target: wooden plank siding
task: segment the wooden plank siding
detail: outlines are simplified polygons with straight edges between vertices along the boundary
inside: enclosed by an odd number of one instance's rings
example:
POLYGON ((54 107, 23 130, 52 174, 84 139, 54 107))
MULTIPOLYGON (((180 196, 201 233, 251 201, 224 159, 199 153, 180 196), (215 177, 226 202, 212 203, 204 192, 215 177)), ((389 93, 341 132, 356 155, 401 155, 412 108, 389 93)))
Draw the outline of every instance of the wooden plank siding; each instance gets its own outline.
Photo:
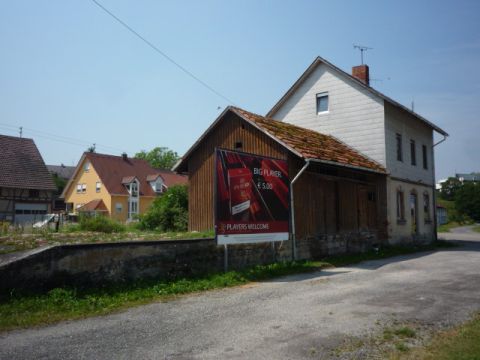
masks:
MULTIPOLYGON (((298 238, 314 237, 323 234, 379 230, 379 226, 384 223, 386 216, 385 176, 342 168, 337 166, 312 164, 294 185, 295 213, 296 230, 298 238)), ((224 120, 218 123, 200 143, 188 160, 189 186, 189 231, 214 229, 214 168, 215 148, 218 147, 288 160, 290 180, 296 175, 305 162, 263 133, 234 114, 229 114, 224 120), (242 149, 234 148, 237 141, 242 143, 242 149)))
POLYGON ((234 150, 238 150, 264 156, 268 156, 286 160, 288 157, 287 150, 275 141, 246 122, 234 114, 229 113, 224 120, 219 123, 203 140, 191 156, 188 162, 189 184, 189 231, 195 231, 210 230, 214 228, 214 171, 215 149, 216 147, 234 150), (241 142, 242 146, 239 150, 234 147, 237 142, 241 142))

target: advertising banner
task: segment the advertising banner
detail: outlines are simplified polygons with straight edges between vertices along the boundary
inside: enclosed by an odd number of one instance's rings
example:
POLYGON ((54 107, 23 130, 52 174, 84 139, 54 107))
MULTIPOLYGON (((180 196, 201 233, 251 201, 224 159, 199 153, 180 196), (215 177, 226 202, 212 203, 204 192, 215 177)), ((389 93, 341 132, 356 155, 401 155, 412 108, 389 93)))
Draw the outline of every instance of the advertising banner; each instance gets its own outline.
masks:
POLYGON ((215 218, 215 231, 218 244, 234 244, 264 242, 281 241, 288 240, 289 232, 289 182, 287 161, 240 152, 216 149, 215 218))

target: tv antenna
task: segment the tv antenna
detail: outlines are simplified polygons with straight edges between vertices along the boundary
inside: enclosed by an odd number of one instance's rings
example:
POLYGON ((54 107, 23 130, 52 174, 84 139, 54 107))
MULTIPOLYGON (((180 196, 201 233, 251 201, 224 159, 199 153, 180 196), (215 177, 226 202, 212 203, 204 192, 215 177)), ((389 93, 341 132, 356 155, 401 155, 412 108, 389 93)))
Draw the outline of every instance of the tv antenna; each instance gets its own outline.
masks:
POLYGON ((364 53, 365 51, 373 49, 372 47, 363 46, 361 45, 353 44, 353 47, 356 49, 360 50, 361 56, 361 63, 363 66, 364 62, 364 53))

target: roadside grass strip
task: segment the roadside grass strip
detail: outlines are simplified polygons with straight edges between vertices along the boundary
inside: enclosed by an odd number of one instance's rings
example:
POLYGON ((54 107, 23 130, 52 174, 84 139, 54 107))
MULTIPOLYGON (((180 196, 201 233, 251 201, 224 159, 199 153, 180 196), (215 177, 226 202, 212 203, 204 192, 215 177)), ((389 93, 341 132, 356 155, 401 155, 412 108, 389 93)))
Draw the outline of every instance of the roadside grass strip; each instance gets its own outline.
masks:
POLYGON ((476 360, 480 359, 480 313, 478 313, 467 323, 450 330, 441 332, 434 335, 431 341, 425 346, 411 349, 407 352, 400 350, 390 355, 390 359, 395 360, 408 360, 412 359, 433 360, 476 360))
POLYGON ((445 242, 440 242, 427 246, 389 247, 361 254, 353 254, 329 257, 318 261, 301 261, 281 262, 268 265, 257 266, 244 270, 210 274, 194 278, 185 278, 170 280, 149 280, 113 285, 107 285, 103 287, 79 289, 73 288, 57 288, 42 294, 21 294, 13 292, 9 294, 0 294, 0 331, 49 324, 64 320, 70 320, 93 316, 103 315, 119 311, 129 307, 136 306, 156 301, 166 301, 180 295, 242 285, 250 282, 261 281, 288 275, 317 271, 329 267, 336 267, 356 263, 367 260, 372 260, 454 246, 453 244, 445 242))

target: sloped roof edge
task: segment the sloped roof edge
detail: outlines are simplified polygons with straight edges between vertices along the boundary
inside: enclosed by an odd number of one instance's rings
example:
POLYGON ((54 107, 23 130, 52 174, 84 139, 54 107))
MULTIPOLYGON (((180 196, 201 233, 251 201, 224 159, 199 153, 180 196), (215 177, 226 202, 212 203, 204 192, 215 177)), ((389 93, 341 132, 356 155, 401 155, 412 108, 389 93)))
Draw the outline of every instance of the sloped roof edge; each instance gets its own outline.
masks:
POLYGON ((346 77, 350 80, 382 99, 414 116, 440 134, 445 136, 449 136, 448 133, 425 118, 377 90, 365 84, 351 75, 323 58, 318 56, 296 81, 265 116, 270 117, 278 110, 304 81, 313 71, 316 67, 322 63, 346 77))
MULTIPOLYGON (((348 164, 313 158, 305 156, 298 151, 287 144, 276 136, 272 134, 266 129, 260 126, 243 114, 242 111, 246 112, 246 111, 229 105, 217 118, 200 137, 177 163, 172 169, 177 170, 182 166, 183 166, 191 154, 199 145, 208 134, 224 117, 229 111, 233 113, 262 133, 266 135, 286 149, 300 158, 307 160, 344 167, 353 168, 366 171, 384 174, 387 172, 370 168, 348 164)), ((349 148, 360 156, 365 157, 356 150, 332 136, 328 135, 323 135, 329 137, 349 148)), ((385 170, 382 165, 378 164, 379 169, 385 170)), ((377 164, 375 161, 367 157, 370 161, 377 164)), ((266 119, 272 121, 277 122, 276 120, 270 119, 266 119)))

